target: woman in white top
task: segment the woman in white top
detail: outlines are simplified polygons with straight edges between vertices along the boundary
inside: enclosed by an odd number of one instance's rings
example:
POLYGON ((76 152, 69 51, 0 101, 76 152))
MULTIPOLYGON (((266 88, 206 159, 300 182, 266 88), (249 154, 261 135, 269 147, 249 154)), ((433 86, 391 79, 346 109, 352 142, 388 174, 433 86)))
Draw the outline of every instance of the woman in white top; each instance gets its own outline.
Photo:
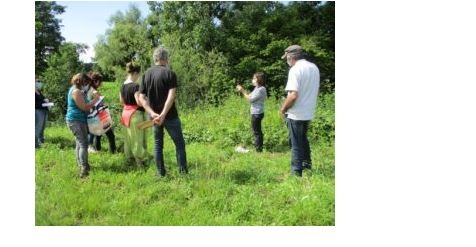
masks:
MULTIPOLYGON (((89 100, 96 96, 102 96, 98 91, 99 87, 101 87, 103 79, 102 75, 98 72, 91 72, 87 75, 91 78, 91 82, 86 92, 87 99, 89 100)), ((101 136, 97 136, 89 132, 88 142, 89 140, 89 146, 88 151, 94 153, 101 150, 101 136)), ((109 145, 109 152, 113 154, 116 153, 116 145, 114 132, 112 127, 105 132, 108 139, 109 145)))

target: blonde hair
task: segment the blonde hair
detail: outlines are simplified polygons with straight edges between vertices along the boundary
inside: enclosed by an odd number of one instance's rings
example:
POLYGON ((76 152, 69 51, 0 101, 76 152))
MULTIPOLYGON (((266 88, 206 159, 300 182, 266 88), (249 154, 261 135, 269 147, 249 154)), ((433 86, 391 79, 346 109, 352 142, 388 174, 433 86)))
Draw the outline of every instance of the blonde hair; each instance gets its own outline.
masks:
POLYGON ((92 81, 90 77, 86 74, 84 73, 78 73, 74 75, 71 80, 71 84, 78 86, 76 87, 88 84, 92 81))

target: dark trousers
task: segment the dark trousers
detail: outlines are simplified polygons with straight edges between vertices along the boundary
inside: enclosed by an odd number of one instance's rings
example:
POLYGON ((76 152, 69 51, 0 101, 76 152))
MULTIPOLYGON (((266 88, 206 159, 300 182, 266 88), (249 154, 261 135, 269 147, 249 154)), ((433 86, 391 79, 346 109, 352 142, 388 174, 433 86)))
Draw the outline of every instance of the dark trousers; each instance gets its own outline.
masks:
MULTIPOLYGON (((107 136, 109 144, 109 149, 111 153, 115 153, 116 151, 115 135, 114 134, 112 126, 108 131, 105 132, 106 137, 107 136)), ((89 134, 89 144, 94 146, 93 147, 98 151, 102 150, 101 149, 101 137, 103 136, 96 136, 92 134, 89 134)))
POLYGON ((264 118, 264 113, 260 113, 262 114, 251 114, 251 124, 254 136, 254 145, 256 149, 257 152, 262 152, 263 146, 263 134, 261 126, 262 119, 264 118))
POLYGON ((35 109, 35 148, 41 147, 40 146, 40 144, 44 143, 44 132, 46 125, 48 111, 47 111, 43 109, 35 109))
POLYGON ((308 120, 295 120, 287 118, 286 117, 286 121, 289 135, 289 139, 291 146, 291 173, 298 176, 302 176, 302 170, 306 168, 310 168, 311 164, 310 149, 309 142, 307 137, 307 133, 310 121, 308 120))
POLYGON ((157 168, 160 176, 165 176, 166 172, 164 161, 163 151, 164 141, 164 126, 169 134, 175 145, 176 153, 177 164, 179 168, 179 172, 184 174, 188 173, 186 154, 185 143, 182 131, 180 119, 178 117, 173 119, 166 119, 161 126, 154 126, 154 156, 156 163, 157 168))

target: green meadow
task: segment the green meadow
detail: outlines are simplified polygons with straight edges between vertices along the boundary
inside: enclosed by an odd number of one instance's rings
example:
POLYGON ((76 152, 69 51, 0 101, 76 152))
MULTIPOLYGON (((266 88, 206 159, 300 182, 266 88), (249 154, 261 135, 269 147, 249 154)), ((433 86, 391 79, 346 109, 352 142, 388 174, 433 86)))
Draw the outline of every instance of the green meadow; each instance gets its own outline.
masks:
POLYGON ((100 91, 106 96, 105 101, 110 107, 114 122, 114 131, 119 150, 118 154, 109 154, 107 137, 102 138, 102 150, 97 153, 89 153, 91 172, 89 177, 80 180, 74 152, 74 137, 63 121, 49 122, 45 132, 46 143, 35 152, 35 225, 40 226, 124 226, 335 226, 335 147, 334 94, 320 94, 315 120, 311 123, 309 134, 314 170, 306 170, 300 179, 290 175, 290 149, 287 142, 287 130, 284 122, 277 114, 282 99, 271 94, 266 102, 263 122, 264 140, 264 153, 253 152, 249 112, 249 103, 237 95, 229 97, 221 106, 197 106, 192 109, 184 109, 177 103, 187 145, 188 175, 182 175, 178 173, 173 142, 166 133, 164 152, 167 174, 165 178, 157 177, 153 155, 153 138, 151 129, 148 130, 148 151, 151 157, 143 170, 126 164, 122 152, 123 140, 122 127, 119 123, 121 108, 118 98, 120 83, 105 82, 100 91), (234 150, 239 145, 246 147, 251 152, 239 153, 234 150))

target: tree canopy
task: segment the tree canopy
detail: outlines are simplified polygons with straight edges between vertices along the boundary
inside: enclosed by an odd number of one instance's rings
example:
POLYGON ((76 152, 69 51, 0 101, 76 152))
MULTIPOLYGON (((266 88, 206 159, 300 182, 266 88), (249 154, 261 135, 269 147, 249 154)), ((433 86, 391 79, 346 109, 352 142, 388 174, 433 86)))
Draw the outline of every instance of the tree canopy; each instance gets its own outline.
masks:
MULTIPOLYGON (((321 93, 333 92, 335 87, 335 3, 327 1, 301 2, 247 2, 243 1, 183 2, 165 1, 163 2, 147 2, 151 11, 148 16, 143 17, 137 7, 133 5, 124 13, 119 11, 110 17, 109 27, 94 46, 96 52, 94 68, 104 74, 106 78, 121 82, 125 79, 125 64, 131 61, 139 62, 143 72, 152 65, 153 50, 162 45, 170 51, 170 66, 177 73, 179 88, 178 103, 187 107, 204 103, 219 104, 234 91, 235 84, 239 82, 251 89, 251 77, 257 70, 265 73, 268 92, 277 97, 283 96, 288 70, 287 62, 281 58, 285 48, 293 44, 298 44, 304 49, 307 59, 315 63, 319 67, 321 75, 321 93)), ((35 2, 36 10, 35 28, 36 34, 36 69, 41 75, 48 67, 50 76, 58 65, 61 71, 65 71, 65 64, 72 64, 78 62, 76 56, 70 56, 70 61, 66 62, 67 58, 60 54, 47 63, 48 57, 57 52, 63 39, 59 31, 60 20, 54 16, 64 12, 64 7, 58 5, 54 2, 35 2)), ((81 68, 69 67, 84 70, 84 64, 81 68)), ((57 81, 58 86, 63 82, 57 81)), ((68 74, 80 72, 73 71, 68 74)))
POLYGON ((111 74, 117 80, 121 80, 125 79, 125 64, 132 61, 138 62, 142 66, 149 66, 151 56, 148 55, 153 46, 150 40, 146 38, 147 28, 139 10, 136 6, 132 5, 126 13, 118 12, 110 17, 109 24, 112 27, 107 30, 105 34, 101 36, 95 46, 96 58, 95 60, 103 72, 110 77, 111 74))
POLYGON ((58 49, 61 43, 65 39, 61 36, 60 27, 61 20, 56 17, 56 15, 62 14, 65 10, 64 6, 59 5, 54 1, 50 2, 44 1, 35 1, 35 73, 40 74, 46 70, 47 66, 47 58, 58 49))
POLYGON ((280 2, 148 2, 151 12, 146 18, 142 19, 133 5, 125 14, 119 13, 111 18, 111 27, 96 45, 96 59, 101 69, 111 71, 117 81, 123 80, 125 63, 137 58, 145 69, 152 64, 152 50, 161 45, 169 49, 171 56, 170 65, 177 73, 181 89, 187 92, 186 96, 178 100, 187 105, 196 105, 197 100, 216 104, 233 91, 235 82, 246 82, 249 86, 253 72, 262 71, 267 75, 267 85, 269 91, 282 92, 286 80, 288 66, 280 58, 285 48, 292 44, 300 44, 307 54, 307 58, 319 66, 321 73, 321 91, 330 92, 334 91, 334 2, 290 2, 287 6, 280 2))

